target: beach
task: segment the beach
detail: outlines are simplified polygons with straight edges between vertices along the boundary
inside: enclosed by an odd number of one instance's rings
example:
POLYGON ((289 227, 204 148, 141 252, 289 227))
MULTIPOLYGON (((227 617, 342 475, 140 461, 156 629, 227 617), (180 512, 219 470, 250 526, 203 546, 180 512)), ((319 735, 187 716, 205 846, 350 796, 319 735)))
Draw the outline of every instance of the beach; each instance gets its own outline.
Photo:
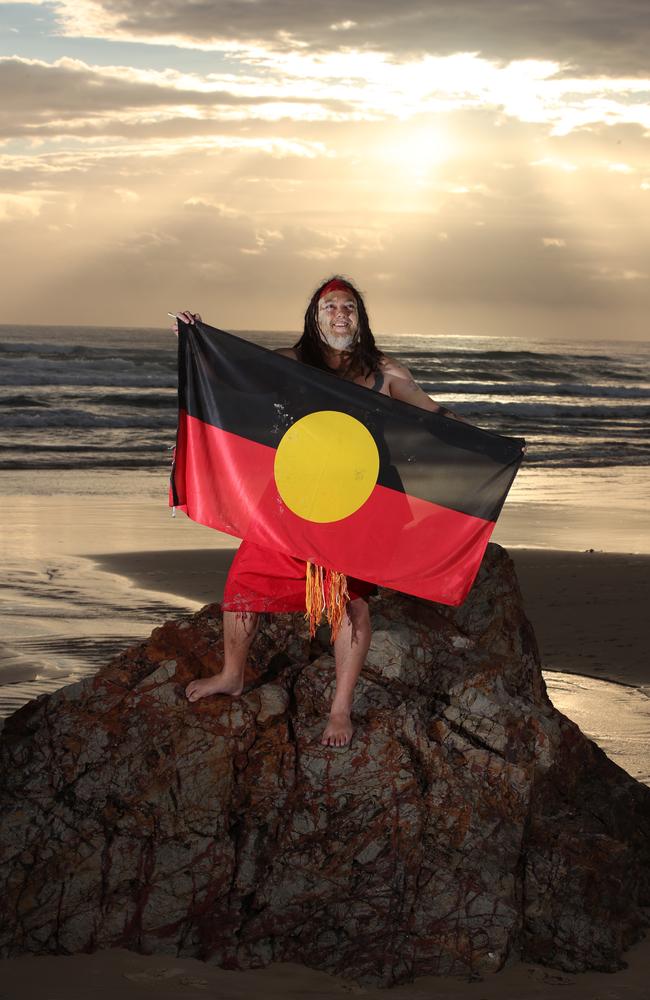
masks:
MULTIPOLYGON (((507 549, 514 561, 527 615, 534 626, 550 698, 628 772, 650 784, 647 749, 650 744, 650 679, 646 651, 645 612, 647 608, 650 561, 649 555, 518 548, 507 549)), ((624 952, 627 967, 615 973, 591 972, 573 975, 531 962, 514 962, 493 976, 473 979, 425 976, 386 991, 294 963, 273 963, 266 968, 241 971, 225 970, 199 960, 162 955, 142 955, 121 948, 71 956, 24 956, 0 962, 4 996, 30 999, 47 995, 48 1000, 112 1000, 117 996, 130 1000, 152 996, 167 1000, 210 994, 228 1000, 259 996, 281 1000, 290 996, 327 1000, 341 996, 411 1000, 434 996, 440 1000, 497 1000, 504 995, 523 1000, 554 1000, 570 995, 573 1000, 647 1000, 647 971, 650 960, 650 940, 648 936, 624 952)), ((122 606, 175 615, 218 600, 236 547, 228 540, 190 523, 179 515, 175 526, 187 541, 195 527, 211 543, 218 539, 229 547, 154 549, 97 554, 83 558, 89 581, 104 586, 106 594, 121 594, 122 606)))
MULTIPOLYGON (((190 522, 180 513, 174 520, 158 501, 127 501, 122 497, 70 498, 23 497, 16 509, 14 528, 22 529, 21 560, 15 540, 12 558, 18 563, 30 562, 31 639, 18 644, 20 649, 39 648, 45 664, 40 678, 0 686, 0 694, 23 702, 37 693, 91 672, 110 655, 109 640, 119 649, 146 636, 150 628, 219 599, 237 541, 190 522), (67 621, 47 616, 47 602, 55 609, 58 602, 76 614, 67 621), (65 666, 60 675, 52 672, 52 651, 65 666), (58 626, 57 644, 52 643, 53 622, 58 626), (86 636, 86 645, 79 647, 79 636, 86 636)), ((550 698, 630 774, 650 784, 647 749, 650 744, 650 671, 647 664, 645 623, 650 575, 650 554, 517 547, 504 545, 514 561, 526 614, 534 626, 550 698)), ((120 948, 87 955, 17 957, 0 962, 4 995, 65 1000, 123 997, 129 1000, 154 995, 169 1000, 207 993, 228 1000, 247 996, 331 998, 346 995, 380 998, 387 992, 293 963, 273 963, 265 969, 231 972, 197 960, 164 955, 142 955, 120 948)), ((569 974, 530 962, 514 962, 496 975, 473 980, 425 976, 389 991, 398 1000, 435 996, 447 1000, 494 1000, 506 994, 521 1000, 549 1000, 569 994, 577 1000, 646 1000, 650 942, 647 938, 625 951, 626 968, 614 973, 569 974)), ((507 530, 515 533, 516 516, 507 530)))
MULTIPOLYGON (((555 704, 598 741, 615 761, 641 780, 650 782, 647 748, 650 743, 650 678, 645 651, 644 611, 647 606, 650 555, 569 551, 510 547, 522 592, 525 610, 535 629, 549 693, 555 704)), ((143 955, 122 948, 69 956, 21 956, 0 962, 4 996, 54 1000, 113 1000, 117 996, 130 1000, 152 996, 168 1000, 211 994, 227 1000, 259 996, 281 1000, 291 996, 324 1000, 342 996, 412 1000, 434 996, 440 1000, 494 1000, 507 995, 522 1000, 554 1000, 569 995, 576 1000, 647 1000, 647 970, 650 959, 650 939, 646 938, 625 951, 626 968, 614 973, 592 972, 571 974, 530 962, 512 962, 495 975, 475 979, 429 976, 387 990, 367 986, 295 963, 279 962, 262 969, 226 970, 198 960, 161 954, 143 955)), ((203 538, 229 543, 228 547, 157 549, 103 553, 83 557, 78 564, 86 572, 88 585, 104 588, 104 594, 125 608, 138 608, 146 615, 175 616, 219 599, 234 549, 230 540, 208 532, 203 538)), ((176 527, 186 540, 206 531, 179 516, 176 527)), ((156 538, 150 527, 145 537, 156 538)))
POLYGON ((629 948, 625 955, 627 968, 615 973, 590 972, 579 974, 569 974, 533 963, 519 962, 507 966, 496 975, 472 980, 433 976, 418 977, 413 983, 383 989, 360 985, 344 977, 335 976, 294 963, 272 963, 268 968, 240 971, 225 970, 197 960, 160 955, 142 955, 122 949, 112 949, 88 955, 22 957, 0 962, 4 995, 8 1000, 87 1000, 91 997, 95 1000, 143 1000, 149 996, 160 1000, 183 1000, 204 995, 225 1000, 245 1000, 252 997, 263 997, 267 1000, 333 1000, 338 997, 363 997, 374 1000, 500 1000, 505 996, 514 1000, 557 1000, 566 996, 573 1000, 648 1000, 647 971, 650 960, 650 939, 646 939, 629 948))
MULTIPOLYGON (((196 610, 219 599, 238 540, 193 522, 180 512, 173 518, 163 499, 160 476, 111 476, 112 493, 103 482, 101 495, 52 494, 50 474, 31 474, 31 485, 43 482, 43 494, 20 492, 6 498, 11 507, 11 532, 3 532, 1 549, 6 574, 0 596, 6 628, 0 651, 0 717, 4 717, 34 697, 91 674, 122 649, 142 639, 164 621, 196 610)), ((553 703, 635 778, 650 782, 650 678, 645 625, 650 584, 650 555, 642 543, 650 540, 642 508, 632 506, 624 479, 617 496, 620 508, 628 501, 625 517, 612 525, 611 510, 594 502, 599 497, 587 475, 581 512, 561 501, 560 475, 523 469, 491 537, 512 556, 521 588, 524 609, 535 630, 548 691, 553 703), (528 497, 536 489, 546 495, 543 504, 528 497), (584 546, 581 552, 572 547, 578 540, 584 546)), ((13 487, 24 485, 14 474, 13 487)))
MULTIPOLYGON (((144 640, 155 627, 219 600, 238 540, 170 513, 167 503, 168 449, 174 434, 174 356, 156 332, 157 364, 144 368, 147 345, 132 347, 130 336, 109 330, 98 345, 79 347, 80 333, 19 330, 4 370, 6 435, 0 460, 0 493, 4 507, 0 541, 3 576, 0 599, 4 629, 0 649, 0 720, 32 699, 90 675, 126 647, 144 640)), ((503 546, 514 561, 525 610, 537 637, 545 683, 552 702, 634 778, 650 784, 650 666, 645 625, 650 585, 650 475, 646 455, 647 355, 631 349, 622 361, 602 351, 576 350, 567 362, 560 348, 537 353, 513 344, 459 343, 436 353, 428 340, 412 341, 410 366, 432 394, 493 431, 525 435, 530 447, 490 540, 503 546)), ((92 955, 24 957, 2 961, 3 994, 56 1000, 95 997, 183 997, 204 991, 227 998, 247 995, 329 997, 350 993, 372 997, 386 993, 286 962, 247 972, 229 972, 194 960, 113 950, 92 955)), ((647 1000, 646 978, 650 945, 646 939, 624 953, 629 968, 613 974, 570 975, 529 963, 516 963, 477 983, 429 976, 390 991, 395 998, 432 996, 489 1000, 505 993, 521 1000, 544 1000, 569 994, 579 1000, 647 1000)), ((404 356, 404 343, 395 341, 395 352, 404 356)))
MULTIPOLYGON (((650 557, 641 555, 513 548, 508 551, 513 559, 522 592, 525 611, 535 630, 548 691, 553 703, 634 777, 650 784, 648 749, 650 745, 650 666, 648 662, 645 617, 650 597, 650 557)), ((117 553, 96 557, 97 564, 106 571, 124 578, 128 585, 148 591, 172 594, 201 606, 221 599, 222 589, 235 549, 207 550, 144 551, 136 553, 117 553)))
MULTIPOLYGON (((514 561, 527 615, 533 624, 545 669, 597 677, 645 689, 650 697, 650 665, 647 661, 647 639, 643 622, 650 597, 650 557, 612 553, 510 548, 509 553, 514 561)), ((221 600, 224 582, 236 548, 216 550, 180 550, 131 552, 97 556, 96 561, 103 569, 127 578, 138 588, 176 595, 201 605, 221 600)))

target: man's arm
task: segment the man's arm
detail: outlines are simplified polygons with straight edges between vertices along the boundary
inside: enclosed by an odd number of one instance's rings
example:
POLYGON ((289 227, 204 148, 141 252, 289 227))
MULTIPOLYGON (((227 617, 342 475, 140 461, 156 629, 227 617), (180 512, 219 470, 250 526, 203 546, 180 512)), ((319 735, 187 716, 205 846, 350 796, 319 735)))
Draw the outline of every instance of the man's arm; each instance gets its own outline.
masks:
MULTIPOLYGON (((411 373, 405 366, 393 359, 388 359, 384 363, 383 369, 391 396, 433 412, 440 412, 445 416, 469 424, 470 422, 432 400, 428 395, 415 381, 411 373)), ((527 445, 524 445, 521 450, 523 455, 527 449, 527 445)))
POLYGON ((394 359, 388 359, 385 363, 383 369, 391 397, 398 399, 426 410, 438 412, 449 418, 468 423, 464 418, 431 399, 429 395, 416 383, 409 369, 394 359))

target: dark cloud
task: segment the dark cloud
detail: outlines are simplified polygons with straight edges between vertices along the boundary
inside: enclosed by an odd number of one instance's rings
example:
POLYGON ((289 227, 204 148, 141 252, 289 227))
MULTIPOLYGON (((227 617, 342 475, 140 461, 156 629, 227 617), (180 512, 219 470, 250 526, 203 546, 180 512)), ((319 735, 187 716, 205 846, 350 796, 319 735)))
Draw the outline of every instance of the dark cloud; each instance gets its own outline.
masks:
POLYGON ((89 67, 70 61, 54 64, 26 60, 15 57, 0 60, 0 91, 11 95, 10 107, 12 111, 27 114, 36 112, 46 120, 54 114, 87 114, 130 109, 192 104, 197 105, 254 103, 224 92, 208 94, 193 90, 183 90, 127 78, 126 72, 122 77, 98 72, 89 67))
POLYGON ((202 43, 226 39, 291 47, 291 38, 318 51, 337 49, 343 46, 365 47, 399 54, 475 52, 501 62, 525 58, 548 59, 570 64, 581 73, 620 76, 647 75, 650 44, 650 15, 647 0, 530 0, 404 0, 396 5, 393 0, 331 0, 326 4, 309 3, 304 0, 192 0, 165 0, 101 0, 100 7, 115 20, 116 27, 137 37, 185 36, 202 43))
MULTIPOLYGON (((132 111, 193 106, 206 113, 240 108, 244 110, 269 103, 317 105, 335 111, 349 107, 342 101, 285 96, 279 99, 275 96, 262 93, 244 96, 224 90, 179 89, 174 86, 147 82, 128 70, 118 70, 111 74, 68 60, 53 64, 13 57, 0 59, 0 93, 11 95, 11 100, 3 101, 0 111, 0 136, 7 138, 39 134, 50 135, 71 134, 120 134, 129 127, 118 120, 107 125, 89 125, 84 119, 132 111), (73 119, 75 124, 65 124, 66 119, 73 119)), ((186 134, 193 134, 192 118, 186 117, 184 125, 186 134)), ((197 122, 197 132, 214 130, 214 124, 205 129, 197 122)))

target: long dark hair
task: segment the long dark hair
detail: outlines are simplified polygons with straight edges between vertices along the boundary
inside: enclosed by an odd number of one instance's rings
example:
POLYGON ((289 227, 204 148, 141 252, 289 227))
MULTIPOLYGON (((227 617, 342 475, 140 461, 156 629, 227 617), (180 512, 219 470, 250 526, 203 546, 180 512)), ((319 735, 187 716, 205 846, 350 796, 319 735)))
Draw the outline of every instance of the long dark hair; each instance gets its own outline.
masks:
POLYGON ((349 351, 345 351, 341 368, 336 370, 336 374, 353 379, 362 374, 366 376, 379 371, 379 362, 385 356, 376 346, 363 299, 360 293, 348 279, 340 275, 333 275, 321 283, 312 296, 305 314, 303 334, 293 347, 298 353, 300 360, 315 367, 331 372, 335 371, 327 363, 323 342, 319 332, 318 317, 318 302, 323 289, 333 280, 342 281, 348 286, 357 303, 359 323, 358 333, 349 351))

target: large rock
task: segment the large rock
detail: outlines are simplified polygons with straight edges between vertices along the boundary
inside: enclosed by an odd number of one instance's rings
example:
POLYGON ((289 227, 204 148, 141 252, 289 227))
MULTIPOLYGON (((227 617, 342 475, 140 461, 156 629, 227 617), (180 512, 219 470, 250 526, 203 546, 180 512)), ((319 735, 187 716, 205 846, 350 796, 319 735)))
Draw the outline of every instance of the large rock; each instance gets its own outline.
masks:
POLYGON ((350 748, 328 748, 319 743, 333 691, 334 662, 325 645, 310 644, 301 615, 277 615, 264 620, 253 648, 245 692, 238 700, 220 695, 188 704, 183 689, 191 678, 213 672, 221 662, 222 632, 218 605, 157 628, 147 642, 130 648, 95 676, 29 703, 7 720, 2 734, 1 955, 78 952, 113 947, 197 957, 234 969, 290 960, 373 984, 391 985, 425 974, 477 975, 520 959, 533 960, 567 971, 619 969, 623 950, 643 935, 650 896, 650 791, 619 768, 548 701, 532 627, 526 619, 512 561, 503 548, 490 544, 471 594, 457 610, 384 591, 371 602, 374 638, 355 696, 355 731, 350 748))

